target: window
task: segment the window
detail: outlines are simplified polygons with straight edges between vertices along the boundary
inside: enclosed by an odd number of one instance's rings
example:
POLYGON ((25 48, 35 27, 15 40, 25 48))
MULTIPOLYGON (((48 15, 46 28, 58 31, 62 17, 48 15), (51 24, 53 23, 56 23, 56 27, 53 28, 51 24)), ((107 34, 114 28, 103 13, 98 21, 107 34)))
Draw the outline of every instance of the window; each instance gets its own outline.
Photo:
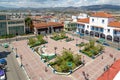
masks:
POLYGON ((87 28, 89 28, 89 25, 87 25, 87 28))
POLYGON ((91 30, 94 30, 94 27, 92 25, 91 30))
POLYGON ((100 28, 100 32, 103 32, 103 28, 100 28))
POLYGON ((108 32, 110 32, 110 29, 108 29, 108 32))
POLYGON ((97 30, 95 31, 98 31, 98 27, 94 28, 97 30))
POLYGON ((117 31, 114 31, 114 34, 117 34, 117 31))
POLYGON ((104 23, 104 20, 102 20, 102 23, 104 23))
POLYGON ((92 19, 92 22, 94 22, 94 19, 92 19))

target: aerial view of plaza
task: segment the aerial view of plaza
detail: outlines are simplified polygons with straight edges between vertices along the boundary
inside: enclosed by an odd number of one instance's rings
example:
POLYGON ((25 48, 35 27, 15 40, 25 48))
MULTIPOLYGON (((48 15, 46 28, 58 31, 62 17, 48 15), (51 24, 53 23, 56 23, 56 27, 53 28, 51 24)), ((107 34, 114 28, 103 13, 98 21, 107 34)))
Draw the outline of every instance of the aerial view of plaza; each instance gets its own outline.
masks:
POLYGON ((120 80, 120 0, 0 0, 0 80, 120 80))

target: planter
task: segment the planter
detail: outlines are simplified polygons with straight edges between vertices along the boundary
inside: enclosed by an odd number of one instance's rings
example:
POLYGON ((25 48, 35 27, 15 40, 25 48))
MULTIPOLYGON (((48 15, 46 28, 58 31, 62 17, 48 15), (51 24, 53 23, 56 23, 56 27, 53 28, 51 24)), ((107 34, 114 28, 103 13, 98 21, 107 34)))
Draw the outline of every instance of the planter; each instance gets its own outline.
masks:
POLYGON ((78 50, 81 52, 91 58, 94 59, 100 55, 103 53, 101 52, 100 51, 97 55, 89 56, 88 54, 81 50, 78 50))

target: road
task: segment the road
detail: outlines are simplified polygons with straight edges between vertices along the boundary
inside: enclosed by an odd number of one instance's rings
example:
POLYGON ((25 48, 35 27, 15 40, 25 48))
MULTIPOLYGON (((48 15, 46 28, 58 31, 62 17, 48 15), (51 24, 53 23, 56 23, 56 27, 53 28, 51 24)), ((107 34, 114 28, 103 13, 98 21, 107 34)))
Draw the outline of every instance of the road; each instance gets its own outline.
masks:
POLYGON ((14 53, 11 53, 9 48, 6 49, 1 46, 0 47, 0 58, 6 58, 7 60, 6 73, 7 77, 6 75, 7 79, 8 80, 27 80, 26 74, 24 73, 23 69, 19 66, 16 58, 15 57, 14 53))

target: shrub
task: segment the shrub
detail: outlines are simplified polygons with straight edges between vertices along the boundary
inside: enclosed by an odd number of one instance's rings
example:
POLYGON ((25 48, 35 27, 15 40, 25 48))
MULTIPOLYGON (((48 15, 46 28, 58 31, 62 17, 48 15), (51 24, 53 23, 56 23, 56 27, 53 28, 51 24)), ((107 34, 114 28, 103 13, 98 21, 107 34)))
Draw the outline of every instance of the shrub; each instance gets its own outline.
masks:
POLYGON ((73 55, 73 52, 72 52, 68 50, 64 50, 62 53, 62 56, 57 56, 54 62, 50 62, 50 65, 56 69, 54 70, 57 70, 59 72, 68 72, 81 64, 82 64, 81 60, 81 56, 79 55, 73 55), (68 63, 71 63, 71 66, 68 65, 68 63))

